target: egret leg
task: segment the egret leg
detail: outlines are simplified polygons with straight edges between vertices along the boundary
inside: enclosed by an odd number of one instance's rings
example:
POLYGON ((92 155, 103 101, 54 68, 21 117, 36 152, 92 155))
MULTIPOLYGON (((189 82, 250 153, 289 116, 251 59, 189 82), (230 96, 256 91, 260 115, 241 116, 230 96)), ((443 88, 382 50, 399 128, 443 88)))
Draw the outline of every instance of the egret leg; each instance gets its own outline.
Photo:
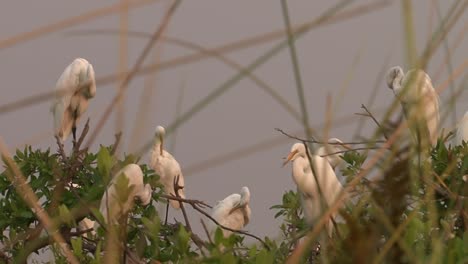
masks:
POLYGON ((73 142, 73 146, 75 146, 76 142, 76 126, 73 126, 72 128, 73 142))
POLYGON ((166 208, 166 212, 164 225, 167 225, 168 214, 169 206, 169 199, 167 202, 166 208))

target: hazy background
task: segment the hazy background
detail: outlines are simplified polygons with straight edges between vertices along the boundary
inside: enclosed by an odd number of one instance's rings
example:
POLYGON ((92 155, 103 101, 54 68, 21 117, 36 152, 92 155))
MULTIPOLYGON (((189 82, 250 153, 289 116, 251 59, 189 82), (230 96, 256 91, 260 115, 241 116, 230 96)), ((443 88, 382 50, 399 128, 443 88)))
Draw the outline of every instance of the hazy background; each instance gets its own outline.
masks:
MULTIPOLYGON (((290 167, 281 168, 282 157, 286 156, 293 142, 273 130, 278 127, 290 132, 301 131, 301 124, 266 93, 248 79, 244 79, 179 127, 173 153, 182 166, 185 178, 187 197, 207 201, 210 205, 247 185, 251 191, 252 220, 246 229, 260 236, 278 234, 277 224, 269 207, 280 202, 284 191, 295 188, 290 175, 290 167), (258 144, 266 146, 256 153, 249 149, 224 162, 214 161, 203 167, 201 163, 258 144)), ((307 33, 296 42, 310 121, 314 128, 321 129, 325 114, 326 94, 332 95, 334 121, 347 116, 346 121, 333 124, 331 136, 351 141, 361 118, 352 113, 361 112, 360 106, 368 101, 378 74, 389 55, 389 66, 400 65, 405 68, 404 36, 400 1, 391 1, 390 5, 377 11, 341 22, 320 27, 307 33)), ((74 35, 66 34, 74 30, 107 29, 119 30, 121 23, 119 11, 0 49, 0 70, 1 86, 0 106, 24 97, 52 90, 56 81, 66 66, 76 57, 84 57, 93 64, 97 78, 117 73, 122 56, 119 35, 74 35)), ((176 117, 177 102, 182 89, 181 113, 183 113, 237 72, 216 59, 211 58, 166 69, 150 76, 139 75, 130 82, 124 103, 124 121, 122 153, 137 150, 152 137, 156 125, 169 126, 176 117), (148 100, 145 119, 136 124, 138 108, 142 105, 141 98, 148 100), (138 134, 132 136, 136 125, 138 134), (145 82, 148 88, 144 95, 145 82)), ((209 48, 272 31, 284 29, 280 1, 206 1, 183 1, 172 18, 165 35, 187 40, 209 48)), ((54 0, 32 1, 17 0, 2 4, 0 11, 0 47, 11 37, 101 8, 115 5, 120 1, 62 1, 54 0)), ((34 148, 56 148, 52 133, 52 117, 49 111, 51 99, 10 113, 0 113, 0 134, 11 149, 32 143, 34 148)), ((299 112, 298 98, 288 49, 286 48, 253 72, 267 83, 299 112)), ((439 5, 443 16, 454 1, 441 0, 437 1, 413 1, 417 47, 420 54, 439 21, 434 4, 439 5)), ((153 33, 171 1, 148 1, 145 5, 130 10, 128 14, 128 30, 153 33)), ((289 5, 290 16, 294 25, 313 20, 338 1, 308 1, 290 0, 289 5)), ((104 110, 116 94, 118 82, 100 86, 85 116, 91 116, 91 131, 93 131, 104 110)), ((279 42, 282 38, 225 55, 244 67, 279 42)), ((375 101, 369 108, 380 118, 383 112, 378 110, 390 104, 394 97, 383 81, 378 84, 375 101)), ((193 51, 164 42, 159 42, 153 51, 160 51, 159 62, 193 53, 193 51)), ((116 110, 92 146, 95 151, 100 144, 107 145, 113 143, 116 129, 116 110)), ((434 77, 444 59, 444 49, 442 44, 429 65, 428 71, 436 86, 448 78, 446 66, 440 76, 434 77)), ((128 49, 127 64, 130 69, 148 40, 129 36, 126 42, 128 49)), ((467 61, 468 43, 464 38, 451 55, 453 67, 457 68, 467 61)), ((468 19, 466 12, 448 36, 449 47, 466 29, 468 19)), ((467 109, 465 96, 458 99, 457 120, 467 109)), ((367 137, 375 126, 370 120, 365 120, 362 135, 367 137)), ((189 209, 196 232, 200 233, 199 221, 200 215, 189 209)), ((149 55, 144 64, 154 63, 155 55, 149 55)), ((376 1, 356 1, 351 7, 376 1)), ((172 211, 170 220, 174 216, 181 220, 181 213, 172 211)), ((169 136, 166 146, 171 147, 173 137, 169 136)), ((446 118, 445 125, 452 126, 452 119, 446 118)), ((447 89, 440 98, 447 98, 449 94, 447 89)), ((149 161, 146 154, 141 162, 149 161)))

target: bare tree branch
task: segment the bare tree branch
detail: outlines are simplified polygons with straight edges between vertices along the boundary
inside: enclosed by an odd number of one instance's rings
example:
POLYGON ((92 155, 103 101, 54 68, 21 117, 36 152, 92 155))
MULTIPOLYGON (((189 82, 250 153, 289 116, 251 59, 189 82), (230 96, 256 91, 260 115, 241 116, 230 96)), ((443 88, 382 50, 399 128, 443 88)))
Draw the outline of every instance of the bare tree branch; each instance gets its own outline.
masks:
POLYGON ((335 142, 327 142, 315 140, 309 140, 297 137, 289 134, 285 132, 281 129, 279 128, 275 128, 275 130, 286 136, 290 138, 295 139, 302 142, 311 143, 321 144, 336 145, 340 145, 344 144, 349 145, 357 145, 372 144, 383 143, 386 141, 382 140, 371 141, 353 142, 345 142, 341 143, 335 142))
POLYGON ((388 135, 387 135, 385 130, 382 126, 364 104, 361 104, 361 108, 365 110, 367 114, 362 116, 367 116, 369 117, 375 122, 385 139, 388 140, 388 135))

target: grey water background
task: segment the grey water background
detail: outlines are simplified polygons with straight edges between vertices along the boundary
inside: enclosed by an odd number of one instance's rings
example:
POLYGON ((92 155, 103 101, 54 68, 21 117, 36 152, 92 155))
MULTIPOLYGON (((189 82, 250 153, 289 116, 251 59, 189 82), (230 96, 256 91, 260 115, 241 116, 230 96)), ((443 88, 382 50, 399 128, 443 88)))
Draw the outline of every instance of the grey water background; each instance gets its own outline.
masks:
MULTIPOLYGON (((289 167, 281 168, 282 157, 286 156, 294 141, 281 136, 274 128, 278 127, 290 132, 301 131, 301 124, 268 95, 251 81, 245 78, 178 128, 173 154, 181 165, 185 175, 185 189, 187 197, 202 200, 212 204, 245 186, 250 187, 251 195, 252 220, 246 229, 259 236, 278 236, 278 222, 269 206, 280 203, 283 192, 295 188, 289 167), (247 151, 230 160, 199 167, 200 163, 266 141, 264 150, 251 153, 247 151)), ((333 106, 333 121, 346 116, 344 121, 333 123, 330 135, 345 140, 352 140, 358 125, 363 124, 362 136, 370 136, 375 126, 369 119, 360 124, 361 117, 352 114, 361 112, 360 105, 368 103, 377 75, 389 55, 389 66, 405 64, 403 19, 400 1, 393 1, 389 6, 365 15, 317 28, 307 33, 296 41, 310 122, 313 127, 321 132, 326 110, 326 95, 331 94, 333 106)), ((92 63, 98 78, 119 71, 119 35, 71 35, 70 30, 119 29, 119 13, 94 19, 0 50, 1 105, 32 95, 51 90, 65 67, 76 57, 84 57, 92 63)), ((210 58, 158 72, 150 95, 142 95, 145 79, 141 74, 132 80, 126 93, 122 152, 128 153, 139 148, 152 137, 156 125, 168 126, 175 120, 177 100, 183 89, 182 114, 237 72, 218 60, 210 58), (150 100, 144 122, 138 125, 136 141, 131 140, 141 96, 150 100)), ((183 1, 171 20, 165 35, 188 40, 208 48, 279 29, 285 29, 280 1, 244 1, 206 0, 202 1, 183 1)), ((0 38, 2 39, 96 9, 115 4, 119 1, 60 1, 56 0, 28 1, 5 1, 0 9, 0 38)), ((52 133, 52 119, 49 100, 6 114, 0 114, 0 134, 11 150, 32 143, 34 148, 57 148, 52 133)), ((299 105, 289 52, 286 48, 253 72, 266 82, 299 112, 299 105)), ((129 11, 129 30, 152 33, 160 22, 169 1, 156 1, 129 11)), ((413 1, 416 38, 418 53, 424 49, 426 41, 440 22, 429 1, 413 1)), ((338 1, 306 1, 292 0, 288 2, 292 24, 297 25, 316 18, 338 1)), ((118 82, 100 86, 83 120, 90 116, 91 132, 107 106, 116 94, 118 82)), ((274 41, 226 54, 227 57, 245 66, 279 42, 274 41)), ((382 80, 378 85, 376 98, 369 109, 382 118, 382 109, 391 104, 394 96, 382 80)), ((116 125, 115 110, 91 149, 113 143, 116 125)), ((148 39, 128 37, 128 68, 132 67, 148 39)), ((160 60, 164 61, 194 52, 168 43, 163 43, 160 60)), ((454 69, 465 62, 468 52, 468 44, 465 37, 451 56, 454 69)), ((466 26, 468 18, 465 14, 448 35, 447 41, 450 46, 466 26)), ((429 64, 428 73, 432 76, 444 60, 444 49, 442 45, 429 64)), ((200 214, 188 209, 195 232, 202 233, 199 222, 200 214)), ((468 109, 465 95, 458 98, 457 119, 468 109)), ((435 1, 444 15, 454 1, 435 1)), ((449 73, 445 69, 438 79, 434 80, 435 86, 447 79, 449 73)), ((169 219, 182 220, 181 212, 172 211, 169 219)), ((446 118, 443 126, 453 127, 452 119, 446 118)), ((441 95, 442 102, 450 95, 447 89, 441 95)), ((356 1, 351 7, 374 1, 356 1)), ((149 56, 144 64, 152 63, 154 56, 149 56)), ((173 139, 171 135, 167 141, 167 147, 171 146, 173 139)), ((148 163, 148 154, 141 160, 148 163)), ((460 85, 460 77, 454 84, 460 85)))

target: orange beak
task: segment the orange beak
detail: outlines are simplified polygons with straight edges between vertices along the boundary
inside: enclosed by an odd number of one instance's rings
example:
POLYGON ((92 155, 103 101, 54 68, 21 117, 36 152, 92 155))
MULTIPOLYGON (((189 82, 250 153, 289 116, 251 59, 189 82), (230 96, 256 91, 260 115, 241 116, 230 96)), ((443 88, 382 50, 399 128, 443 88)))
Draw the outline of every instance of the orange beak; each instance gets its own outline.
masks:
POLYGON ((293 150, 295 151, 290 152, 287 157, 285 161, 283 163, 282 167, 284 167, 298 152, 298 150, 293 150))

